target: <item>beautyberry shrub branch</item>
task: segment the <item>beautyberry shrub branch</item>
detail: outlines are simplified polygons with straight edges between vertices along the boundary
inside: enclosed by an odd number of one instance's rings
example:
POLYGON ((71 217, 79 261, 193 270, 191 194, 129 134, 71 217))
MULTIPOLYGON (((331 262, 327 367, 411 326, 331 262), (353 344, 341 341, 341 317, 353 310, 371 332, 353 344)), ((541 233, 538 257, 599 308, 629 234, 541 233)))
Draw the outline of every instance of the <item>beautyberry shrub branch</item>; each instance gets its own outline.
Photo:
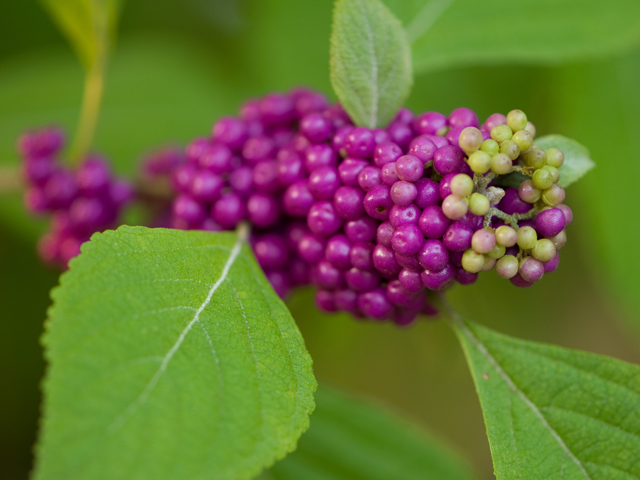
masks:
MULTIPOLYGON (((565 192, 558 184, 564 154, 556 148, 543 150, 535 146, 536 129, 521 110, 493 114, 481 125, 474 111, 460 107, 447 116, 434 111, 416 115, 403 107, 385 129, 371 129, 355 125, 339 104, 329 105, 324 95, 301 87, 285 94, 274 93, 243 103, 238 116, 217 120, 210 135, 192 140, 183 152, 165 148, 148 157, 141 168, 138 197, 169 198, 157 211, 154 226, 215 231, 230 230, 245 221, 252 227, 250 241, 256 257, 276 292, 284 298, 293 286, 310 285, 316 286, 316 305, 325 312, 346 311, 357 317, 410 325, 419 314, 434 315, 438 310, 427 300, 427 291, 441 291, 455 283, 473 284, 480 272, 492 270, 518 287, 528 287, 558 267, 560 250, 566 242, 565 226, 572 221, 572 211, 563 204, 565 192), (499 188, 500 178, 516 171, 526 175, 518 188, 499 188)), ((112 227, 120 210, 133 196, 126 184, 112 179, 103 160, 89 157, 76 172, 64 170, 52 160, 63 140, 55 129, 24 136, 19 145, 25 161, 25 175, 31 186, 25 198, 31 212, 52 212, 52 232, 41 240, 41 256, 64 265, 91 232, 112 227), (64 246, 72 237, 74 248, 64 246)))

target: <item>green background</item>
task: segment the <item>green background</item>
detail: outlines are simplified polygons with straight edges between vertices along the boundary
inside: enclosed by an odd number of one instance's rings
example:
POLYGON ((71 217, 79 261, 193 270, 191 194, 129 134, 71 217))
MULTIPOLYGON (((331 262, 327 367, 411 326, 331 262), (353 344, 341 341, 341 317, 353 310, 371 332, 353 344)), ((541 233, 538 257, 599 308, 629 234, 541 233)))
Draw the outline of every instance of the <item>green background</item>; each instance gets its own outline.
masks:
MULTIPOLYGON (((569 242, 562 252, 560 269, 530 289, 517 289, 492 273, 483 274, 475 285, 451 290, 451 302, 468 318, 514 336, 605 354, 640 363, 640 307, 638 261, 634 253, 639 232, 636 185, 640 168, 633 138, 640 127, 640 51, 635 46, 616 56, 555 65, 497 64, 449 68, 418 76, 407 105, 416 111, 437 110, 447 113, 460 105, 473 108, 482 117, 520 107, 537 126, 539 134, 558 133, 575 138, 589 148, 598 167, 568 191, 567 203, 574 209, 574 222, 568 229, 569 242)), ((329 94, 328 49, 332 2, 328 0, 217 0, 141 0, 125 4, 117 47, 108 74, 105 103, 96 141, 98 148, 112 158, 121 173, 133 172, 140 154, 166 142, 182 142, 207 133, 217 116, 233 113, 244 98, 303 84, 318 88, 329 94)), ((463 355, 451 330, 442 323, 423 322, 407 330, 357 322, 345 315, 325 316, 308 309, 311 293, 303 290, 289 301, 309 348, 319 380, 380 401, 443 438, 469 459, 480 479, 493 479, 491 460, 480 408, 463 355)), ((40 382, 44 366, 38 340, 49 301, 48 291, 57 281, 57 272, 43 268, 34 254, 35 240, 43 225, 22 213, 18 195, 0 197, 0 477, 12 480, 26 478, 32 462, 31 453, 37 427, 40 382)), ((39 5, 32 0, 4 5, 0 21, 0 166, 18 165, 14 149, 16 135, 26 127, 52 123, 74 128, 81 96, 82 70, 73 53, 39 5)))

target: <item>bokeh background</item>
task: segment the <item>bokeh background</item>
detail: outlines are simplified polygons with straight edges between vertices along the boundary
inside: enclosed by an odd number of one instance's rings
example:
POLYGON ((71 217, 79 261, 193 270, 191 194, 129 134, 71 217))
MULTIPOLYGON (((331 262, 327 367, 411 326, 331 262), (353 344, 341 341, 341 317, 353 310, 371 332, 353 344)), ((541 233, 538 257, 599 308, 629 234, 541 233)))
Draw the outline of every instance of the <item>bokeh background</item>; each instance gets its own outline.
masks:
MULTIPOLYGON (((446 113, 462 105, 475 109, 481 118, 520 107, 537 126, 539 134, 560 133, 576 139, 588 147, 598 167, 566 193, 576 221, 568 228, 569 243, 561 253, 561 268, 530 289, 517 289, 492 273, 483 274, 475 286, 454 288, 450 293, 451 303, 469 318, 513 336, 591 351, 640 364, 640 260, 636 244, 640 235, 638 208, 640 105, 640 50, 632 38, 611 53, 547 64, 526 59, 488 62, 473 58, 417 76, 408 106, 416 111, 437 110, 446 113)), ((132 173, 141 155, 159 145, 185 142, 198 135, 207 134, 216 117, 235 112, 244 98, 306 84, 332 95, 328 72, 328 46, 332 4, 331 0, 132 0, 124 6, 117 46, 109 67, 105 97, 95 147, 109 156, 120 173, 132 173)), ((310 309, 311 291, 298 292, 289 304, 306 340, 319 380, 380 402, 437 435, 467 458, 480 479, 494 478, 480 407, 461 350, 451 330, 441 322, 423 322, 407 330, 356 322, 344 315, 322 315, 310 309)), ((45 370, 39 340, 49 301, 48 291, 57 283, 58 272, 42 267, 35 254, 35 242, 44 225, 23 213, 19 193, 0 193, 0 477, 7 480, 26 478, 31 465, 40 401, 39 383, 45 370)), ((77 121, 82 92, 83 70, 66 42, 37 1, 4 2, 0 16, 0 167, 6 169, 19 165, 14 149, 16 136, 25 128, 56 123, 72 131, 77 121)))

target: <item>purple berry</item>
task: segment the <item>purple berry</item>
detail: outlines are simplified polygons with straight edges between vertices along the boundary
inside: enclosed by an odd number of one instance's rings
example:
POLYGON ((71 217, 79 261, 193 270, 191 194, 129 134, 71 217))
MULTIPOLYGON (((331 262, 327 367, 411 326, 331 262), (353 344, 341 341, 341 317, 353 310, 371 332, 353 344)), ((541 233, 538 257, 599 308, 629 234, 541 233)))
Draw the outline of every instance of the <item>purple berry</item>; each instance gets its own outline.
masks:
POLYGON ((448 145, 438 149, 434 155, 434 167, 440 174, 445 175, 452 174, 460 172, 464 162, 464 157, 462 152, 459 148, 452 145, 448 145))
POLYGON ((433 159, 436 152, 438 148, 433 142, 430 137, 426 135, 422 135, 412 140, 409 146, 408 150, 408 154, 417 157, 423 164, 433 159))
POLYGON ((402 268, 418 272, 422 271, 423 267, 420 266, 417 256, 413 255, 409 256, 402 255, 395 252, 395 258, 398 263, 402 268))
POLYGON ((282 149, 278 154, 277 167, 277 175, 278 183, 282 186, 289 186, 305 178, 306 174, 304 163, 301 158, 296 152, 282 149))
POLYGON ((305 179, 299 181, 288 187, 283 196, 282 204, 285 211, 288 214, 295 217, 305 217, 309 212, 315 201, 315 200, 309 189, 309 181, 305 179))
POLYGON ((325 258, 330 264, 336 268, 343 270, 351 268, 352 266, 350 259, 350 254, 352 247, 351 243, 348 240, 345 235, 339 234, 328 239, 325 254, 325 258))
POLYGON ((231 229, 235 228, 237 224, 245 218, 246 214, 246 208, 242 199, 237 193, 228 193, 218 200, 215 203, 212 208, 212 217, 220 226, 226 229, 231 229))
POLYGON ((459 267, 455 269, 455 277, 456 281, 462 285, 469 285, 475 283, 478 277, 478 273, 472 273, 465 270, 464 268, 459 267))
POLYGON ((536 259, 531 257, 524 261, 524 263, 520 267, 519 273, 525 281, 533 283, 541 279, 544 274, 545 269, 543 263, 536 259))
POLYGON ((114 206, 119 209, 133 200, 136 194, 133 185, 127 180, 118 179, 120 180, 114 180, 109 187, 109 199, 114 206))
POLYGON ((362 270, 354 267, 344 273, 344 278, 349 288, 357 292, 367 292, 372 290, 380 284, 380 276, 377 272, 369 270, 362 270))
POLYGON ((396 160, 396 172, 399 179, 409 182, 416 182, 422 177, 424 170, 423 161, 417 157, 412 155, 405 155, 396 160))
POLYGON ((188 193, 190 190, 191 185, 196 174, 198 170, 192 165, 186 164, 178 167, 173 171, 171 180, 173 187, 177 192, 188 193))
POLYGON ((375 246, 372 257, 374 266, 385 278, 392 278, 398 274, 402 268, 395 259, 394 251, 390 248, 384 246, 380 244, 375 246))
POLYGON ((224 183, 222 177, 207 170, 200 170, 194 177, 190 188, 190 192, 195 199, 204 202, 212 202, 218 199, 221 193, 224 183))
POLYGON ((326 144, 319 145, 315 145, 308 147, 305 153, 305 165, 308 171, 311 172, 317 168, 326 166, 333 167, 337 166, 338 160, 334 150, 326 144))
POLYGON ((270 137, 263 135, 248 139, 244 144, 242 151, 243 158, 245 158, 250 164, 255 164, 261 161, 272 157, 276 152, 276 144, 270 137))
POLYGON ((76 197, 78 192, 78 189, 75 177, 71 172, 65 170, 61 170, 52 174, 51 176, 44 186, 44 191, 49 208, 58 209, 62 209, 67 208, 76 197))
POLYGON ((287 95, 274 93, 266 96, 260 101, 260 111, 263 122, 269 125, 284 124, 293 120, 295 113, 293 99, 287 95))
POLYGON ((559 265, 559 255, 557 251, 555 255, 551 260, 543 263, 544 265, 544 272, 546 273, 550 273, 556 270, 559 265))
POLYGON ((446 248, 451 251, 463 251, 470 248, 472 236, 474 232, 471 228, 459 222, 454 222, 446 231, 443 237, 443 242, 446 248))
POLYGON ((373 129, 372 132, 374 136, 374 142, 376 145, 380 143, 390 142, 391 139, 389 135, 386 130, 382 129, 373 129))
POLYGON ((351 132, 355 127, 348 125, 339 128, 333 137, 331 143, 334 150, 338 154, 343 157, 346 157, 347 155, 344 145, 346 138, 351 132))
POLYGON ((395 305, 404 306, 411 304, 415 299, 415 293, 408 290, 404 288, 400 281, 396 279, 391 281, 387 284, 386 292, 388 300, 395 305))
POLYGON ((355 187, 358 187, 358 177, 360 173, 365 167, 369 165, 367 161, 355 158, 347 158, 341 162, 338 168, 340 179, 343 184, 355 187))
POLYGON ((391 198, 395 205, 406 206, 413 202, 416 198, 418 194, 416 186, 412 183, 405 181, 396 181, 391 188, 390 192, 391 198))
POLYGON ((449 264, 449 253, 442 241, 433 239, 426 239, 419 249, 418 260, 421 266, 427 270, 436 271, 443 269, 449 264))
POLYGON ((327 237, 337 232, 342 225, 342 221, 338 216, 332 202, 322 201, 314 204, 311 208, 307 217, 307 224, 312 232, 327 237))
POLYGON ((288 251, 285 239, 280 235, 272 233, 267 233, 256 240, 252 246, 257 261, 263 269, 277 269, 286 266, 288 261, 288 251))
POLYGON ((396 170, 396 163, 395 162, 391 163, 388 163, 383 166, 381 170, 381 179, 383 184, 390 187, 399 180, 396 170))
POLYGON ((177 197, 173 204, 173 216, 184 221, 189 227, 198 226, 206 217, 206 212, 204 206, 194 198, 188 195, 182 194, 177 197))
POLYGON ((388 134, 391 141, 399 146, 403 151, 408 149, 411 141, 414 137, 414 133, 410 125, 394 122, 388 128, 388 134))
POLYGON ((340 269, 337 268, 332 265, 326 260, 322 260, 318 262, 316 266, 312 268, 311 274, 312 282, 318 287, 332 290, 342 288, 344 285, 344 276, 340 269))
POLYGON ((341 184, 338 174, 338 170, 334 167, 325 166, 323 167, 319 167, 312 171, 309 177, 309 190, 316 200, 331 200, 341 184))
POLYGON ((212 132, 213 140, 227 146, 229 148, 235 150, 239 149, 244 144, 248 137, 247 127, 241 120, 231 117, 224 117, 214 124, 212 132))
POLYGON ((471 110, 467 108, 458 108, 453 111, 449 116, 448 122, 450 126, 454 128, 459 127, 465 128, 466 127, 479 127, 478 116, 471 110))
POLYGON ((420 209, 413 204, 410 204, 405 206, 393 205, 389 213, 389 221, 395 229, 406 224, 417 224, 421 213, 420 209))
POLYGON ((517 273, 514 277, 510 278, 510 282, 515 286, 522 288, 524 288, 532 286, 534 282, 530 282, 526 280, 522 277, 520 273, 517 273))
POLYGON ((421 279, 423 283, 428 289, 438 291, 442 290, 451 284, 455 278, 455 270, 451 264, 447 264, 445 267, 438 271, 424 270, 421 274, 421 279))
POLYGON ((378 226, 378 222, 374 219, 368 216, 363 216, 361 218, 347 222, 344 227, 345 234, 351 243, 362 242, 370 242, 375 239, 378 226))
POLYGON ((351 312, 355 312, 358 308, 357 300, 358 294, 354 290, 348 289, 336 290, 338 291, 333 292, 333 296, 335 304, 338 309, 342 311, 351 312))
POLYGON ((554 207, 563 211, 565 218, 565 227, 572 223, 572 219, 573 221, 573 216, 571 208, 566 205, 562 204, 561 204, 554 207))
POLYGON ((389 142, 377 144, 374 150, 373 157, 375 165, 381 168, 388 163, 394 162, 404 154, 402 150, 396 143, 389 142))
POLYGON ((84 161, 80 167, 76 176, 78 188, 81 193, 85 195, 99 195, 107 193, 111 179, 110 170, 105 160, 95 157, 91 157, 84 161))
POLYGON ((299 256, 309 263, 314 264, 321 260, 324 257, 326 242, 323 237, 312 233, 308 233, 303 236, 298 245, 297 249, 299 256))
MULTIPOLYGON (((295 104, 294 108, 296 113, 297 118, 302 118, 306 115, 313 112, 320 112, 326 109, 328 105, 327 100, 324 95, 317 92, 300 89, 300 91, 293 91, 291 94, 295 104)), ((332 118, 329 114, 327 118, 332 118)))
POLYGON ((229 184, 235 192, 241 195, 246 196, 252 193, 253 179, 253 171, 251 167, 247 166, 240 166, 231 172, 229 176, 229 184))
POLYGON ((518 188, 507 188, 504 196, 500 202, 498 203, 497 208, 510 215, 517 213, 526 213, 532 208, 531 204, 527 203, 519 197, 518 188))
POLYGON ((400 255, 409 256, 415 255, 420 251, 423 245, 424 237, 419 227, 415 224, 404 224, 396 229, 393 233, 391 243, 393 250, 400 255))
POLYGON ((352 266, 360 270, 373 270, 374 268, 372 257, 375 245, 370 242, 356 242, 351 248, 349 258, 352 266))
POLYGON ((247 209, 249 221, 259 228, 265 228, 270 227, 276 224, 280 217, 280 207, 278 201, 273 197, 264 193, 257 192, 251 195, 247 201, 247 209))
POLYGON ((344 220, 356 220, 365 214, 364 206, 364 192, 359 188, 348 186, 342 186, 336 190, 333 198, 333 202, 337 215, 344 220))
POLYGON ((320 113, 310 113, 301 120, 299 128, 300 133, 306 137, 312 144, 318 144, 328 139, 332 132, 332 126, 330 120, 320 113))
POLYGON ((439 112, 427 112, 414 119, 414 126, 417 132, 423 134, 436 135, 447 126, 447 117, 439 112))
POLYGON ((541 212, 536 216, 535 223, 535 227, 538 232, 545 237, 552 238, 561 232, 565 227, 565 212, 559 208, 552 208, 541 212))
POLYGON ((348 156, 364 159, 371 158, 375 145, 375 139, 372 131, 365 127, 356 127, 348 133, 344 141, 344 148, 348 156))
POLYGON ((416 272, 405 268, 399 272, 398 279, 404 288, 411 292, 418 292, 425 288, 422 282, 420 272, 416 272))
POLYGON ((198 164, 200 168, 205 169, 217 174, 222 174, 230 172, 232 169, 233 154, 229 148, 222 144, 214 144, 205 150, 203 154, 199 157, 198 164))
POLYGON ((43 186, 53 173, 58 170, 55 160, 49 157, 30 157, 25 159, 23 166, 23 176, 28 183, 38 186, 43 186))
POLYGON ((419 227, 427 238, 441 238, 445 233, 451 223, 451 221, 443 212, 441 207, 434 205, 425 208, 422 213, 418 221, 418 225, 419 227))
POLYGON ((393 305, 391 304, 386 296, 386 292, 381 287, 370 292, 362 293, 358 296, 358 305, 361 311, 366 315, 372 318, 380 320, 387 319, 393 312, 393 305))
POLYGON ((392 241, 392 236, 395 229, 391 224, 392 223, 388 222, 384 222, 378 226, 376 234, 376 241, 377 243, 391 249, 392 241))
POLYGON ((377 167, 371 166, 367 166, 362 169, 358 175, 358 185, 364 192, 368 192, 370 190, 374 187, 382 183, 381 173, 381 169, 377 167))
POLYGON ((25 206, 30 213, 38 215, 42 214, 46 212, 50 209, 50 205, 46 195, 44 191, 40 188, 36 186, 31 186, 27 188, 24 194, 23 201, 25 206))
POLYGON ((370 190, 366 195, 364 201, 364 207, 367 214, 371 217, 378 220, 387 220, 389 217, 389 213, 393 205, 394 205, 390 194, 390 188, 385 185, 378 185, 370 190))
POLYGON ((440 182, 439 187, 439 193, 442 200, 446 199, 450 195, 452 194, 451 188, 450 184, 452 179, 458 174, 456 173, 452 173, 445 176, 440 182))
POLYGON ((317 290, 315 297, 315 303, 318 308, 323 311, 331 313, 332 312, 336 312, 338 309, 335 302, 334 296, 334 292, 323 290, 317 290))
POLYGON ((507 119, 505 115, 498 113, 494 113, 488 117, 483 126, 483 130, 490 133, 495 126, 507 124, 507 119))

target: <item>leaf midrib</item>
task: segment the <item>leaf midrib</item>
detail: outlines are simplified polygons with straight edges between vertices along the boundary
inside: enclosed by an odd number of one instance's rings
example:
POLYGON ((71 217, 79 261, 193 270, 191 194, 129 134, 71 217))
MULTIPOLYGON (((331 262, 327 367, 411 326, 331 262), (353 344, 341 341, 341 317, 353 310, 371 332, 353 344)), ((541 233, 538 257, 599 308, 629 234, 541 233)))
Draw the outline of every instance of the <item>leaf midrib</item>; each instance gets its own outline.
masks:
POLYGON ((538 407, 529 398, 525 393, 521 391, 495 358, 491 354, 486 347, 473 333, 460 318, 454 315, 452 319, 461 333, 469 339, 469 340, 493 367, 510 389, 514 393, 522 400, 539 419, 544 427, 556 441, 566 455, 568 455, 580 470, 585 478, 589 480, 593 480, 589 475, 581 461, 577 458, 563 440, 562 438, 548 422, 538 407))

